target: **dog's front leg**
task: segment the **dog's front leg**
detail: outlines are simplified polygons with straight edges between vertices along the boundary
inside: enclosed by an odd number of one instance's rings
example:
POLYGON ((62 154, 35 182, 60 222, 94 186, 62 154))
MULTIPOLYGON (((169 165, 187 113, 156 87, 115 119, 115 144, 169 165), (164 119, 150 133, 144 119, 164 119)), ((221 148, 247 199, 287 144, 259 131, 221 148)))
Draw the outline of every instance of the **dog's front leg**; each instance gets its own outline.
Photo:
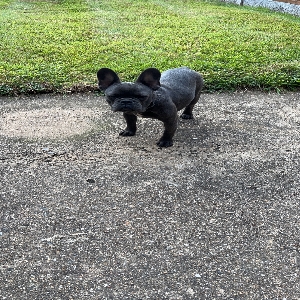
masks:
POLYGON ((164 121, 163 120, 165 129, 163 134, 159 141, 157 143, 158 146, 161 147, 169 147, 173 145, 173 140, 172 140, 177 128, 178 124, 178 119, 177 115, 172 118, 168 118, 170 119, 164 121))
POLYGON ((127 125, 127 126, 124 130, 119 133, 119 135, 124 136, 134 136, 136 132, 137 129, 136 124, 137 120, 137 116, 132 114, 124 113, 123 114, 123 115, 126 121, 127 125))

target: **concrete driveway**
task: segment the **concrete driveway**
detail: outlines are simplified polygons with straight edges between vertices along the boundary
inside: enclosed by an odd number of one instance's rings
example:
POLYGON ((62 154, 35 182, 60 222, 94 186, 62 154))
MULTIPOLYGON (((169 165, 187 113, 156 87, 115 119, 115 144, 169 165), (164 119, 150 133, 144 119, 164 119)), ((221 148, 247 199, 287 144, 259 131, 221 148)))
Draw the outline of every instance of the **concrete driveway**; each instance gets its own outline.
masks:
POLYGON ((174 147, 160 150, 155 144, 162 131, 162 124, 156 120, 140 119, 136 137, 119 137, 118 133, 125 125, 119 113, 112 113, 102 97, 93 94, 79 95, 47 95, 31 97, 0 98, 0 299, 238 299, 300 299, 300 160, 299 156, 300 134, 300 93, 268 94, 257 92, 243 92, 230 94, 203 94, 195 112, 195 120, 181 120, 174 141, 174 147))

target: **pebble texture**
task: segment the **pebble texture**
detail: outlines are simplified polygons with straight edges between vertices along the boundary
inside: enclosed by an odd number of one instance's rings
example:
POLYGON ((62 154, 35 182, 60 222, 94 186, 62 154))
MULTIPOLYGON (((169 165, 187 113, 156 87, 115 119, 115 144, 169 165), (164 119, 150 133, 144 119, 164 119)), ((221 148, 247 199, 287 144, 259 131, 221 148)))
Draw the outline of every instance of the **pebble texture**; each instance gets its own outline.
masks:
POLYGON ((300 178, 300 93, 290 93, 281 95, 248 92, 229 94, 203 94, 195 110, 195 120, 181 120, 174 141, 174 146, 166 149, 158 149, 154 142, 161 136, 162 125, 159 121, 139 118, 137 135, 133 137, 119 137, 118 132, 125 126, 121 114, 112 113, 102 97, 95 95, 48 95, 32 97, 0 98, 0 299, 7 299, 255 299, 300 299, 300 190, 299 186, 300 178), (79 130, 73 123, 78 120, 79 130))

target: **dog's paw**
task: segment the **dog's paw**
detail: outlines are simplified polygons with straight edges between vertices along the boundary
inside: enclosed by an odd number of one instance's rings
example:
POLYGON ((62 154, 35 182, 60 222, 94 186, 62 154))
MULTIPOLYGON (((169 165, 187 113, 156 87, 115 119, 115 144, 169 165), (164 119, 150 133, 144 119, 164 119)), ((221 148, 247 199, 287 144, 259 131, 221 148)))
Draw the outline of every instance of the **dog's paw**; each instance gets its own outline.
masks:
POLYGON ((136 134, 134 133, 136 132, 132 131, 126 129, 122 131, 118 134, 121 136, 133 136, 136 134))
POLYGON ((183 119, 193 119, 194 118, 192 114, 186 114, 182 113, 180 117, 183 119))
POLYGON ((160 140, 156 143, 158 147, 169 147, 173 146, 173 141, 171 140, 160 140))

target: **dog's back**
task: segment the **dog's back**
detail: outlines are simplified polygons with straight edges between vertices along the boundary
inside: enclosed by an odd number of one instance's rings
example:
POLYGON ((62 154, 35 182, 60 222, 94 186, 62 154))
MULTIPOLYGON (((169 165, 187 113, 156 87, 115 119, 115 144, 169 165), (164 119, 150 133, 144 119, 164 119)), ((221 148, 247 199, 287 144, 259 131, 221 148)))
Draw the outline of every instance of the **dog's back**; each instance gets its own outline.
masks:
POLYGON ((161 83, 161 87, 167 89, 171 96, 172 100, 176 106, 178 111, 187 106, 195 97, 199 98, 201 90, 203 86, 203 80, 201 75, 195 71, 190 69, 186 67, 181 67, 179 68, 171 69, 166 71, 162 73, 160 81, 161 83))

